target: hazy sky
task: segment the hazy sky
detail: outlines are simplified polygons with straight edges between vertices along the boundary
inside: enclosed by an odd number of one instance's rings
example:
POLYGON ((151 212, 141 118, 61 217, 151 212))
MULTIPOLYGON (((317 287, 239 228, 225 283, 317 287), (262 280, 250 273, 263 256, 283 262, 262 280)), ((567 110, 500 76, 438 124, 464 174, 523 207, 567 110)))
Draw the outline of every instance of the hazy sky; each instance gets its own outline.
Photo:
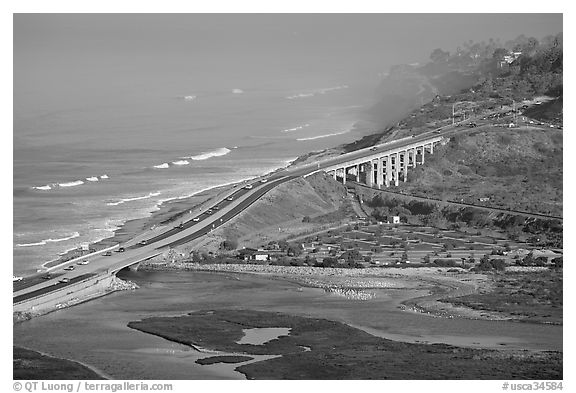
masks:
POLYGON ((90 79, 95 83, 133 77, 153 77, 159 73, 205 73, 208 69, 215 75, 237 80, 258 76, 317 74, 354 77, 385 71, 393 64, 427 60, 432 49, 439 47, 452 51, 465 40, 486 40, 499 37, 504 42, 521 34, 538 38, 562 31, 562 14, 16 14, 14 18, 14 69, 16 89, 38 84, 84 81, 90 79))

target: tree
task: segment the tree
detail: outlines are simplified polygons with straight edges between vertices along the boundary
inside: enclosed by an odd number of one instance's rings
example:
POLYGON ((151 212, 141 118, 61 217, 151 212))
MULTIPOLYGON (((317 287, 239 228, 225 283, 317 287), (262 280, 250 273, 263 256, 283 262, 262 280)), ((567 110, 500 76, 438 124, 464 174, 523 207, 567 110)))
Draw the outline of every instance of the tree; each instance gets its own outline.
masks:
POLYGON ((431 59, 433 63, 443 63, 447 61, 450 55, 450 53, 442 50, 443 49, 437 48, 431 52, 430 59, 431 59))
POLYGON ((556 269, 562 269, 563 267, 563 259, 562 257, 559 257, 552 259, 553 268, 556 269))
POLYGON ((238 243, 237 240, 233 239, 225 239, 220 245, 220 249, 227 250, 225 251, 230 251, 234 250, 238 247, 238 243))
POLYGON ((302 249, 300 245, 292 243, 288 245, 287 250, 287 255, 290 256, 298 256, 302 253, 302 249))
POLYGON ((494 58, 492 59, 499 61, 503 60, 504 56, 505 56, 509 53, 508 52, 506 49, 502 48, 497 48, 493 53, 492 57, 494 58))
POLYGON ((332 257, 325 257, 322 262, 320 266, 325 268, 336 267, 338 263, 337 259, 332 257))

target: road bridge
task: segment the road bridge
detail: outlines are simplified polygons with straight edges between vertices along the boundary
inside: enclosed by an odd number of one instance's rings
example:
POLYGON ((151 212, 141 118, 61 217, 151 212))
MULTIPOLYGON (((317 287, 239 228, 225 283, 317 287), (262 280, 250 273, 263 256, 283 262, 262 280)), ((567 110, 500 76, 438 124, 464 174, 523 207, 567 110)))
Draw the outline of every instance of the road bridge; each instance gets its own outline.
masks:
POLYGON ((345 185, 349 175, 352 175, 355 181, 364 183, 369 187, 375 187, 379 188, 399 185, 400 180, 406 182, 408 178, 408 168, 414 168, 425 163, 425 153, 433 154, 435 145, 447 141, 442 135, 436 135, 423 138, 410 137, 404 138, 402 143, 382 144, 370 148, 368 153, 360 157, 354 157, 347 161, 324 167, 322 170, 332 175, 336 181, 340 179, 345 185))

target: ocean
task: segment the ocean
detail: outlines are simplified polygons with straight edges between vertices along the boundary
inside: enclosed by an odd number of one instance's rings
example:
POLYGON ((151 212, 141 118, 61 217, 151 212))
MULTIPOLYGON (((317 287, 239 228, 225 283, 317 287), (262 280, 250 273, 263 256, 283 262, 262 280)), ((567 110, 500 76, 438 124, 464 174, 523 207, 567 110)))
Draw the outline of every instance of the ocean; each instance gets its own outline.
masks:
POLYGON ((44 85, 36 90, 31 83, 22 88, 15 87, 14 105, 13 186, 13 268, 16 275, 32 274, 45 263, 72 249, 108 237, 127 220, 146 217, 167 201, 191 195, 213 187, 258 176, 287 164, 299 155, 356 140, 362 136, 358 131, 351 132, 355 123, 359 120, 372 95, 367 85, 326 77, 272 78, 269 74, 258 80, 252 77, 247 86, 216 83, 193 84, 175 74, 167 84, 167 78, 155 80, 138 77, 120 86, 113 85, 84 90, 77 86, 60 87, 52 98, 44 85))

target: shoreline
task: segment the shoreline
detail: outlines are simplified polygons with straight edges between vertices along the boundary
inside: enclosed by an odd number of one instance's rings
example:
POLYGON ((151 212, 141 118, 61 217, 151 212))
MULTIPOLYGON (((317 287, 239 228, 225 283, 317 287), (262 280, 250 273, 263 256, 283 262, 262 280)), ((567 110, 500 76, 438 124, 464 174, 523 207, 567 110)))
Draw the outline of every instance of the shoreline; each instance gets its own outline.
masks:
POLYGON ((141 235, 147 234, 151 230, 161 230, 181 217, 187 214, 198 214, 208 204, 221 197, 239 185, 247 181, 268 176, 297 164, 301 156, 286 162, 284 166, 270 170, 260 175, 206 188, 185 196, 172 198, 168 200, 161 201, 155 206, 156 210, 149 211, 149 216, 127 220, 114 230, 111 236, 89 243, 89 251, 83 252, 79 246, 64 252, 54 259, 41 263, 37 269, 37 273, 42 272, 49 268, 65 263, 72 259, 82 257, 95 251, 100 251, 134 239, 141 235))
POLYGON ((441 300, 475 293, 489 286, 483 276, 474 273, 465 275, 468 280, 477 279, 476 283, 465 283, 447 272, 448 268, 438 271, 442 268, 373 268, 357 269, 278 266, 270 265, 228 264, 204 264, 189 262, 147 262, 140 267, 144 271, 197 271, 211 273, 228 273, 253 275, 296 283, 303 287, 320 288, 352 300, 369 300, 373 297, 366 294, 369 290, 390 289, 403 289, 394 285, 379 281, 385 279, 411 282, 417 288, 428 289, 429 294, 403 300, 397 306, 405 312, 414 312, 432 317, 452 319, 456 318, 519 322, 511 316, 497 312, 482 311, 439 301, 441 300))
MULTIPOLYGON (((89 253, 124 243, 144 234, 149 230, 157 230, 170 223, 189 212, 196 212, 206 204, 210 203, 233 188, 246 181, 268 176, 278 172, 287 170, 292 167, 310 164, 310 159, 329 159, 345 150, 348 145, 354 144, 367 136, 373 136, 380 135, 385 128, 380 127, 378 131, 372 132, 350 142, 317 150, 307 152, 289 160, 285 161, 284 165, 267 171, 259 175, 203 189, 186 196, 173 198, 162 201, 155 205, 155 210, 151 210, 148 216, 127 220, 118 226, 110 236, 89 243, 89 253)), ((81 249, 81 245, 63 252, 53 259, 40 263, 36 273, 42 273, 48 268, 64 263, 72 259, 86 255, 81 249)), ((350 128, 349 132, 353 134, 359 132, 363 134, 369 127, 364 120, 357 120, 350 128)))
MULTIPOLYGON (((85 372, 86 370, 94 374, 100 378, 88 378, 91 380, 97 379, 106 380, 111 380, 111 378, 103 372, 92 366, 83 362, 76 360, 70 359, 63 357, 54 356, 45 352, 34 349, 29 348, 21 345, 14 345, 13 348, 15 351, 22 350, 27 351, 33 354, 37 359, 35 360, 40 360, 43 358, 48 358, 50 363, 58 362, 62 362, 68 365, 76 367, 78 369, 77 372, 85 372), (87 369, 82 371, 82 368, 87 369)), ((40 375, 39 378, 33 378, 36 379, 45 379, 45 376, 40 375)), ((84 374, 82 379, 87 379, 84 374)), ((25 379, 31 379, 30 377, 25 379)))

